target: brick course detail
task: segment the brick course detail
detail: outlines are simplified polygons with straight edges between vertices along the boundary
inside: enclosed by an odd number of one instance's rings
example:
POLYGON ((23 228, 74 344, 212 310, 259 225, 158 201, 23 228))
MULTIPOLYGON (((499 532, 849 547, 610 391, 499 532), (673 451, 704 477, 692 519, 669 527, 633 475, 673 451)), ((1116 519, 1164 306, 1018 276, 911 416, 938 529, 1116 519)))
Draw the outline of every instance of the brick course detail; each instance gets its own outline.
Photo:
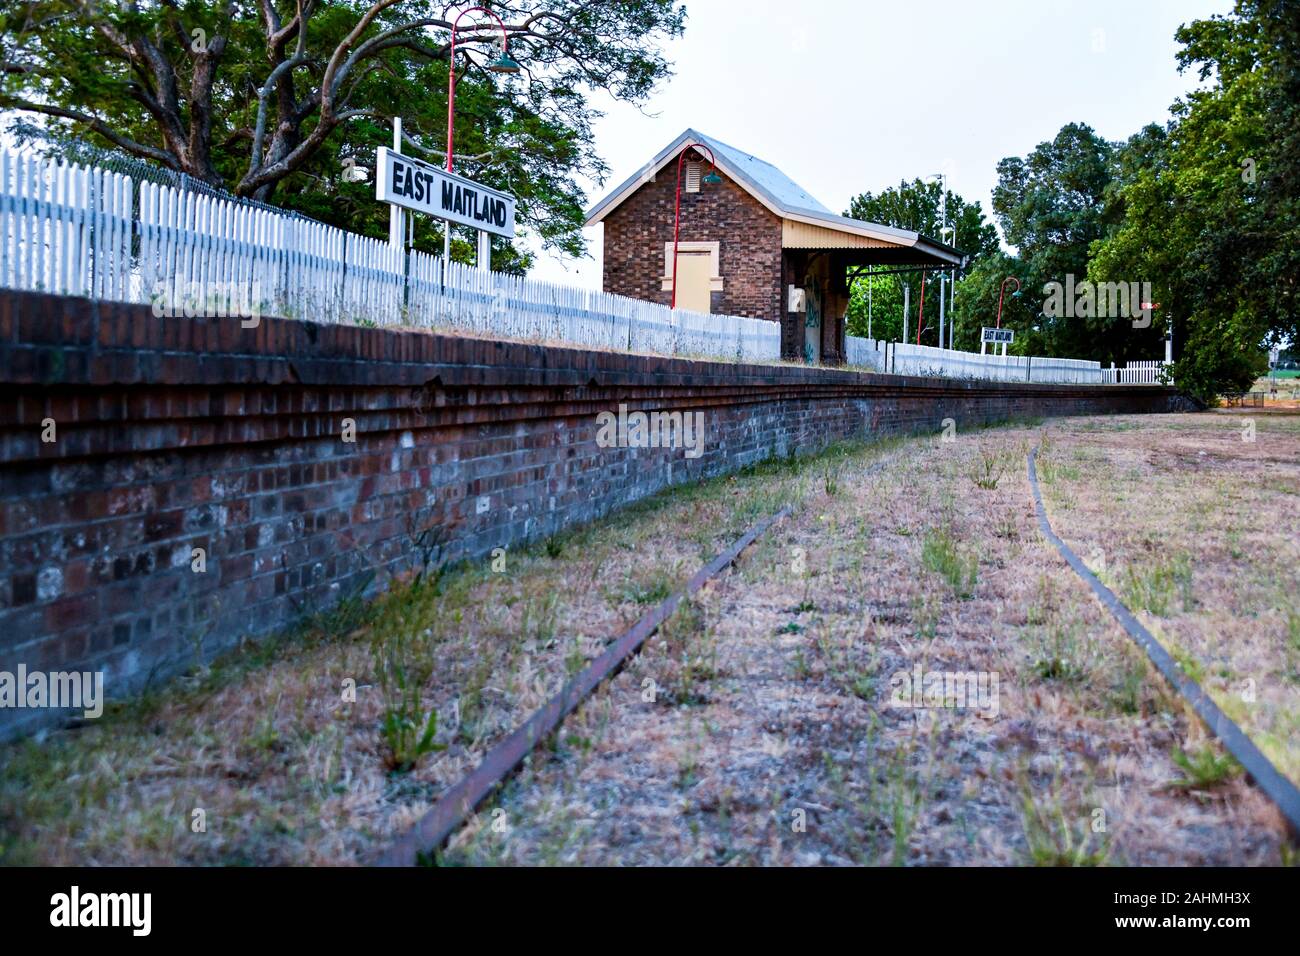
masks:
MULTIPOLYGON (((962 428, 1021 416, 1170 411, 1184 400, 1166 388, 1015 385, 922 379, 803 367, 717 363, 265 318, 251 330, 235 319, 156 318, 148 308, 30 294, 0 292, 0 670, 104 670, 109 696, 120 696, 252 637, 267 635, 365 585, 412 566, 416 522, 440 525, 452 558, 472 558, 597 517, 675 483, 721 474, 772 455, 813 452, 837 438, 940 428, 947 416, 962 428), (596 415, 624 403, 632 410, 703 410, 706 424, 703 456, 689 460, 682 449, 598 448, 596 415), (206 554, 206 572, 191 570, 195 547, 206 554), (346 419, 355 421, 355 443, 341 440, 346 419), (42 442, 42 430, 52 418, 57 441, 42 442)), ((18 735, 62 714, 0 708, 0 737, 18 735)))

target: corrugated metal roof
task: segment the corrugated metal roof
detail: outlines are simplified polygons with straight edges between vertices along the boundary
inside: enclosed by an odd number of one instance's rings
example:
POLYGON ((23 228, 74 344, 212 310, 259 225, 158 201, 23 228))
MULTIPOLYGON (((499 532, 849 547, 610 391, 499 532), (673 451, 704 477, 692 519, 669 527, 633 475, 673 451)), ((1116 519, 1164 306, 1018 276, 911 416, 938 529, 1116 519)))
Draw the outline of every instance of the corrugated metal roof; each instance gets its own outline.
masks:
POLYGON ((763 189, 779 206, 819 212, 833 215, 833 213, 802 187, 773 165, 750 154, 703 134, 693 133, 696 138, 713 149, 715 153, 726 158, 734 169, 741 171, 756 185, 763 189))
POLYGON ((914 248, 942 261, 960 264, 962 256, 957 250, 914 232, 836 215, 772 164, 692 129, 687 129, 654 157, 643 170, 627 179, 588 211, 586 224, 597 222, 667 164, 688 143, 699 142, 713 150, 718 167, 781 217, 914 248))

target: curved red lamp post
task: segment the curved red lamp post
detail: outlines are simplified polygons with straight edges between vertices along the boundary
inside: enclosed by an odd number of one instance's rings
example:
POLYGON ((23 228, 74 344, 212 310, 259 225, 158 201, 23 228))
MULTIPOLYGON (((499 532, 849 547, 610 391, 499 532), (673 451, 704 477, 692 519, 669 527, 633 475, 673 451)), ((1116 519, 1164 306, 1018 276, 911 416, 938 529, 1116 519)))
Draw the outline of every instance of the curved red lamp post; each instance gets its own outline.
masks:
POLYGON ((672 295, 670 308, 675 309, 676 305, 676 289, 678 246, 680 219, 681 174, 683 160, 691 150, 702 150, 708 153, 711 165, 710 170, 702 179, 703 183, 713 184, 721 182, 721 178, 716 175, 716 161, 710 147, 697 143, 690 143, 683 148, 678 159, 675 204, 675 214, 672 268, 672 295))
POLYGON ((1011 281, 1015 283, 1016 287, 1015 291, 1018 292, 1020 289, 1020 282, 1016 277, 1012 276, 1005 277, 1000 286, 999 301, 997 316, 997 323, 996 327, 1000 329, 1000 320, 1002 309, 1003 299, 1003 295, 1007 281, 1011 281))
POLYGON ((508 34, 501 18, 494 11, 482 6, 474 6, 458 13, 452 25, 449 58, 449 82, 447 148, 446 168, 448 172, 452 172, 454 131, 454 99, 456 84, 455 55, 456 51, 456 37, 459 21, 467 13, 478 11, 486 12, 496 20, 502 34, 502 51, 500 56, 488 66, 489 71, 501 73, 518 73, 520 66, 507 55, 508 41, 508 34))

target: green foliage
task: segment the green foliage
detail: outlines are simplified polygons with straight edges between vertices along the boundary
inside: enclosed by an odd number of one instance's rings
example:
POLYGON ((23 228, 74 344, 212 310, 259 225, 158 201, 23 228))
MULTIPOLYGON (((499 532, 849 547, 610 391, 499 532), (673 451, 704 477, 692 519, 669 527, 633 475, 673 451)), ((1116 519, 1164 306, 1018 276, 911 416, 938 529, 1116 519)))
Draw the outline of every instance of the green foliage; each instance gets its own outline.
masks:
POLYGON ((1210 403, 1222 392, 1246 390, 1266 369, 1263 346, 1296 338, 1300 323, 1295 277, 1300 274, 1300 23, 1294 0, 1238 0, 1231 14, 1192 22, 1178 30, 1180 70, 1194 69, 1206 84, 1175 103, 1168 126, 1150 124, 1122 143, 1108 143, 1085 124, 1071 123, 1025 156, 1001 160, 992 207, 1013 254, 998 251, 979 260, 957 290, 958 348, 975 349, 978 328, 995 323, 1000 284, 1006 275, 1016 275, 1022 288, 1003 302, 1003 324, 1017 330, 1013 353, 1091 358, 1104 363, 1163 358, 1166 323, 1173 323, 1176 385, 1210 403), (1046 283, 1074 281, 1148 283, 1157 308, 1148 327, 1134 327, 1132 317, 1045 316, 1046 283))
POLYGON ((371 624, 371 650, 376 678, 384 703, 380 724, 380 735, 385 747, 385 763, 394 772, 408 772, 425 753, 441 750, 445 746, 434 742, 437 726, 437 709, 424 710, 423 695, 433 671, 433 635, 431 629, 419 627, 425 619, 429 600, 436 592, 436 585, 425 582, 413 584, 407 591, 388 595, 382 600, 371 624))
MULTIPOLYGON (((142 4, 34 0, 6 5, 0 17, 0 107, 55 116, 55 136, 81 136, 249 197, 296 209, 315 218, 371 236, 387 235, 388 209, 373 200, 373 182, 344 180, 349 165, 373 169, 376 146, 391 145, 391 117, 402 116, 406 133, 437 163, 446 157, 450 11, 432 0, 322 0, 302 4, 306 29, 300 32, 297 0, 195 0, 142 4)), ((685 12, 674 0, 636 0, 594 4, 580 0, 497 0, 491 9, 506 22, 510 53, 524 71, 507 81, 483 68, 501 40, 485 13, 463 19, 457 39, 456 170, 517 196, 519 222, 548 246, 575 255, 584 250, 581 229, 587 197, 575 180, 580 176, 602 181, 608 171, 593 147, 591 95, 598 92, 639 104, 670 71, 660 43, 683 32, 685 12)), ((442 249, 442 226, 415 216, 414 246, 429 252, 442 249)), ((523 270, 529 259, 497 238, 492 256, 496 267, 523 270)), ((462 260, 472 255, 472 233, 455 236, 453 253, 462 260)))
MULTIPOLYGON (((924 181, 918 178, 874 194, 869 192, 854 197, 845 215, 862 220, 913 231, 955 246, 977 263, 998 251, 997 231, 985 218, 980 202, 969 203, 951 190, 946 191, 948 226, 955 229, 955 236, 941 237, 941 185, 936 181, 924 181)), ((909 337, 914 341, 920 307, 921 273, 911 273, 898 276, 863 277, 851 282, 847 328, 850 335, 867 336, 870 312, 870 330, 874 338, 895 341, 902 339, 903 284, 910 287, 909 337)), ((926 276, 926 319, 921 340, 923 344, 938 345, 938 298, 941 286, 936 273, 926 276)))
POLYGON ((616 597, 619 602, 625 601, 643 605, 660 604, 672 594, 677 575, 676 570, 655 566, 643 580, 628 581, 616 597))
POLYGON ((1059 781, 1055 781, 1045 794, 1037 797, 1026 776, 1021 782, 1021 818, 1029 864, 1036 866, 1105 866, 1110 854, 1110 841, 1106 832, 1096 833, 1092 827, 1092 809, 1082 805, 1066 806, 1059 781))
POLYGON ((1098 319, 1044 315, 1047 283, 1066 283, 1071 275, 1077 284, 1087 278, 1090 245, 1103 236, 1108 188, 1113 180, 1115 147, 1083 123, 1068 123, 1049 141, 1041 143, 1025 157, 1008 157, 997 164, 999 181, 993 192, 993 208, 1008 243, 1017 249, 1017 255, 997 263, 998 273, 980 277, 974 285, 981 297, 971 308, 988 326, 996 316, 999 286, 1004 275, 1014 275, 1021 283, 1020 291, 1004 303, 1002 325, 1016 330, 1016 339, 1009 351, 1019 354, 1080 357, 1111 361, 1128 357, 1124 349, 1115 347, 1114 340, 1132 327, 1130 319, 1098 319))
POLYGON ((1211 745, 1205 745, 1190 754, 1177 748, 1173 751, 1172 758, 1175 764, 1184 771, 1185 777, 1173 784, 1180 789, 1208 789, 1224 784, 1238 775, 1242 768, 1230 754, 1219 754, 1211 745))
POLYGON ((935 528, 927 531, 923 540, 922 553, 922 563, 928 569, 944 578, 959 598, 969 598, 973 593, 978 573, 978 554, 962 555, 951 533, 947 529, 935 528))
POLYGON ((969 351, 979 351, 981 328, 997 326, 999 297, 1003 282, 1009 276, 1021 278, 1020 289, 1008 281, 1002 298, 1002 325, 1017 330, 1017 338, 1009 349, 1009 353, 1024 354, 1026 331, 1033 326, 1040 306, 1034 297, 1035 290, 1025 283, 1023 269, 1017 258, 999 250, 981 259, 959 282, 956 292, 955 312, 959 316, 954 342, 956 348, 969 351))
POLYGON ((1131 609, 1145 609, 1160 617, 1167 617, 1171 612, 1175 595, 1180 597, 1184 610, 1191 610, 1194 600, 1192 593, 1192 568, 1190 558, 1186 555, 1177 555, 1170 558, 1155 557, 1139 565, 1125 567, 1123 581, 1123 600, 1131 609))
POLYGON ((1091 675, 1089 642, 1080 639, 1078 621, 1063 622, 1054 621, 1040 628, 1033 643, 1036 651, 1033 664, 1034 671, 1043 680, 1071 684, 1082 684, 1087 682, 1091 675))
POLYGON ((1125 148, 1131 156, 1114 198, 1116 223, 1093 251, 1092 274, 1098 278, 1139 274, 1153 283, 1160 319, 1174 322, 1175 384, 1210 403, 1222 392, 1244 390, 1266 369, 1262 347, 1297 335, 1296 278, 1300 271, 1300 29, 1295 0, 1238 0, 1231 14, 1195 21, 1178 30, 1180 70, 1194 69, 1206 85, 1173 104, 1173 117, 1166 134, 1145 130, 1125 148))
POLYGON ((971 479, 976 486, 985 490, 992 490, 996 489, 1000 480, 1006 473, 1009 463, 1007 455, 1000 450, 994 449, 981 448, 978 459, 972 467, 970 475, 971 479))
POLYGON ((824 490, 827 496, 837 496, 840 490, 840 480, 841 470, 839 466, 829 461, 823 465, 823 482, 824 490))

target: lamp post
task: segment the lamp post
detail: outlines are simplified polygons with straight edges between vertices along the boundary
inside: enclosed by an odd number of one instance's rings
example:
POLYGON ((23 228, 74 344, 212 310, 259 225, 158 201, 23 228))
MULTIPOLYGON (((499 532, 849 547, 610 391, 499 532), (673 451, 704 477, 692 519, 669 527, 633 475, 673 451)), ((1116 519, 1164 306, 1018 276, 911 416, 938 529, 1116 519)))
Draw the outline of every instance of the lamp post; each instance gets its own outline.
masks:
MULTIPOLYGON (((946 173, 940 172, 927 177, 931 180, 937 179, 940 185, 940 218, 940 233, 941 237, 945 235, 948 229, 946 211, 946 173)), ((945 347, 945 313, 946 273, 940 269, 939 314, 939 340, 938 344, 941 349, 945 347)))
POLYGON ((919 346, 924 323, 924 314, 925 288, 926 270, 922 269, 921 275, 920 294, 920 301, 918 319, 918 328, 916 340, 916 344, 919 346))
POLYGON ((488 65, 487 69, 497 73, 514 74, 520 71, 520 65, 508 56, 508 34, 500 17, 494 12, 483 6, 475 6, 458 13, 452 25, 449 58, 449 83, 447 149, 446 170, 451 173, 453 165, 454 123, 454 98, 456 86, 455 53, 458 25, 461 18, 468 13, 478 11, 487 13, 496 20, 502 34, 502 50, 500 56, 488 65))
MULTIPOLYGON (((957 267, 953 266, 949 271, 951 282, 949 287, 948 314, 948 322, 947 326, 949 351, 954 349, 956 316, 955 303, 955 292, 957 281, 957 267)), ((948 243, 955 248, 956 244, 956 229, 955 225, 946 226, 942 234, 944 242, 948 243)))
POLYGON ((1005 277, 1000 286, 999 300, 997 316, 997 328, 1000 328, 1000 322, 1003 300, 1003 295, 1006 283, 1010 281, 1014 282, 1016 287, 1015 291, 1018 292, 1020 289, 1020 282, 1016 277, 1012 276, 1005 277))
MULTIPOLYGON (((501 31, 502 37, 501 54, 487 66, 488 71, 506 74, 514 74, 520 71, 520 65, 508 56, 508 34, 501 18, 494 11, 482 6, 475 6, 459 12, 452 24, 449 55, 449 80, 446 170, 452 173, 453 165, 454 137, 454 99, 456 87, 456 74, 455 61, 457 32, 460 19, 468 13, 478 11, 485 12, 495 19, 501 31)), ((444 270, 450 259, 450 220, 445 224, 444 245, 444 270)), ((480 256, 486 242, 485 233, 480 232, 480 256)))
POLYGON ((671 308, 676 309, 676 288, 680 217, 681 175, 682 163, 690 150, 702 150, 708 153, 711 165, 709 172, 702 178, 702 184, 712 185, 721 183, 722 179, 716 174, 716 161, 710 147, 697 143, 690 143, 683 148, 678 157, 676 186, 674 234, 672 265, 672 287, 671 308))

